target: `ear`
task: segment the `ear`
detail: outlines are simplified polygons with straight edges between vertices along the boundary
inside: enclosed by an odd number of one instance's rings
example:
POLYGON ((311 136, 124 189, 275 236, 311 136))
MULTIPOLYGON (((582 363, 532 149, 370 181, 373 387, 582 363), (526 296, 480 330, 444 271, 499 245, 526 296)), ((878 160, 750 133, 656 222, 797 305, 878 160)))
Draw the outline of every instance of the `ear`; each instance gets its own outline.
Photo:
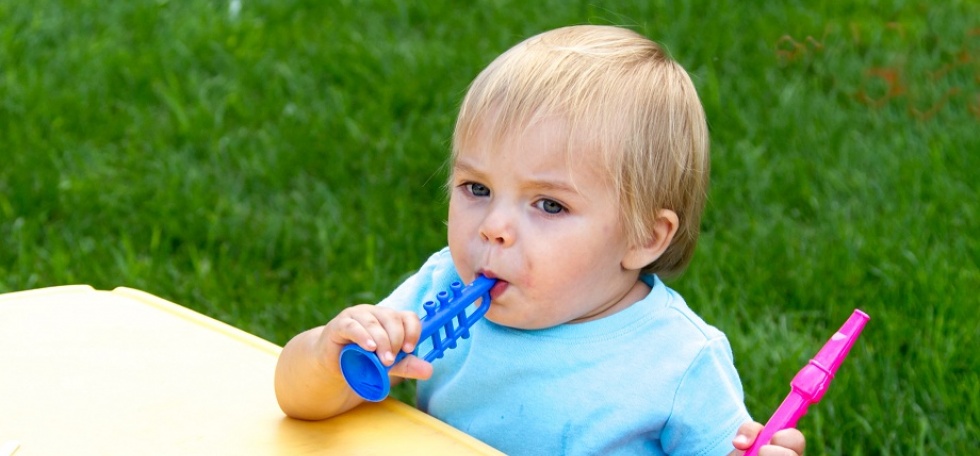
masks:
POLYGON ((627 252, 621 263, 623 268, 629 270, 639 270, 648 265, 660 257, 670 244, 678 229, 679 221, 677 214, 673 210, 661 209, 658 213, 653 229, 645 243, 631 247, 627 252))

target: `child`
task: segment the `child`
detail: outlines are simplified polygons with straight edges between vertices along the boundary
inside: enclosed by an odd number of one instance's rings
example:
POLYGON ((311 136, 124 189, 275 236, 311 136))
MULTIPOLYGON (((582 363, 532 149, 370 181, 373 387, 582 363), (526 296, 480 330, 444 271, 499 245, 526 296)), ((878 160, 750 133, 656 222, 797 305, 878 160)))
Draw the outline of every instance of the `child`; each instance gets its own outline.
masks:
MULTIPOLYGON (((341 348, 350 342, 377 353, 388 366, 399 351, 411 352, 419 343, 421 304, 454 281, 470 282, 479 274, 498 279, 487 315, 471 329, 471 337, 433 365, 411 355, 392 368, 392 380, 419 378, 417 407, 509 454, 742 454, 762 427, 748 416, 727 338, 702 320, 659 277, 677 275, 689 262, 696 243, 708 178, 708 133, 703 111, 689 75, 654 43, 624 28, 576 25, 551 31, 525 40, 496 59, 475 79, 461 106, 452 148, 447 248, 435 253, 417 272, 377 306, 361 305, 346 309, 325 325, 299 334, 284 347, 276 369, 276 395, 285 414, 301 419, 322 419, 345 412, 362 402, 343 381, 337 361, 341 348)), ((804 437, 795 429, 781 432, 765 450, 774 454, 803 453, 804 437)))

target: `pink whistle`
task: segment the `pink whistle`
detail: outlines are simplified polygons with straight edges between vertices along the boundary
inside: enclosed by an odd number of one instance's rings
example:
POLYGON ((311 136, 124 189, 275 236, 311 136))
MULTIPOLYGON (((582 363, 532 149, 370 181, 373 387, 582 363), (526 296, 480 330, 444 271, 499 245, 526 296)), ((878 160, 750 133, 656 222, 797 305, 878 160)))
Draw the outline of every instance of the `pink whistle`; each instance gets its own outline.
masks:
POLYGON ((774 413, 758 436, 753 445, 744 456, 756 456, 763 445, 768 444, 775 433, 780 430, 795 427, 798 420, 806 413, 809 406, 821 400, 840 365, 847 355, 870 317, 860 310, 855 309, 851 316, 821 349, 813 359, 797 373, 791 382, 791 391, 774 413))

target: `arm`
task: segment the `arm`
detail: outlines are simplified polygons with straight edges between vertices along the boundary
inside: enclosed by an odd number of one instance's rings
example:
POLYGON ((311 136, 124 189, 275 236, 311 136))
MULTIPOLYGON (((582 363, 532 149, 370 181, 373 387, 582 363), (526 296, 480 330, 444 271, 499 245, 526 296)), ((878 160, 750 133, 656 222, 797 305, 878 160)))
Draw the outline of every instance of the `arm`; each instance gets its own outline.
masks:
MULTIPOLYGON (((287 343, 279 357, 275 373, 275 391, 280 408, 290 417, 309 420, 325 419, 346 412, 364 401, 348 387, 341 373, 338 360, 341 349, 348 343, 356 343, 366 350, 378 352, 384 365, 391 365, 398 351, 412 352, 418 342, 421 327, 418 316, 413 313, 365 304, 346 309, 325 325, 300 333, 287 343)), ((431 365, 413 356, 408 356, 391 370, 393 384, 404 378, 428 378, 432 371, 431 365)))
MULTIPOLYGON (((794 428, 788 428, 775 433, 769 444, 760 448, 759 453, 760 456, 803 456, 805 448, 805 439, 802 433, 794 428)), ((750 448, 761 431, 763 427, 759 422, 748 422, 741 425, 733 442, 736 449, 729 454, 729 456, 741 456, 750 448)))

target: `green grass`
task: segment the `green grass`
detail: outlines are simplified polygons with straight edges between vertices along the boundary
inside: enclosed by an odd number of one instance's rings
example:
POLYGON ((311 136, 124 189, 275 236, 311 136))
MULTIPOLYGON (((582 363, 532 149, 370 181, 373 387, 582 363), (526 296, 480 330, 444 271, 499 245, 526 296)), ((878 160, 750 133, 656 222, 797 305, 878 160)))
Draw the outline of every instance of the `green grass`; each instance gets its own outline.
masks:
POLYGON ((444 0, 404 7, 400 2, 249 1, 232 18, 226 2, 193 0, 112 2, 0 0, 0 292, 82 283, 104 289, 133 286, 205 313, 281 344, 298 331, 325 322, 347 304, 377 301, 445 242, 444 163, 456 108, 468 82, 496 55, 528 35, 561 25, 587 23, 627 25, 663 43, 692 72, 712 128, 713 182, 699 250, 690 271, 671 282, 700 314, 730 335, 752 413, 763 422, 787 392, 789 379, 856 307, 873 317, 827 395, 800 423, 812 454, 969 454, 980 446, 980 329, 975 316, 980 288, 980 208, 980 6, 971 2, 769 3, 758 8, 723 2, 482 2, 468 7, 444 0))

